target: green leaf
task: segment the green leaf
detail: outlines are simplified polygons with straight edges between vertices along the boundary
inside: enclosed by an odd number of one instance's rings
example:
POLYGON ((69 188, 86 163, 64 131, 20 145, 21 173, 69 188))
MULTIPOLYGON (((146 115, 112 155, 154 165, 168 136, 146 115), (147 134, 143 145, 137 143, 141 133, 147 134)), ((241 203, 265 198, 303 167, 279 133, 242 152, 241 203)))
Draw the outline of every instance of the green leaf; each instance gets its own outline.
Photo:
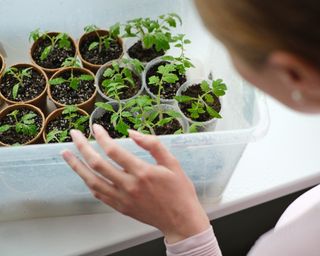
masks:
POLYGON ((94 49, 99 46, 99 42, 92 42, 89 46, 88 50, 90 51, 94 49))
POLYGON ((155 44, 155 39, 154 35, 150 34, 146 34, 143 38, 143 42, 144 48, 149 49, 155 44))
POLYGON ((155 36, 154 42, 156 49, 157 52, 160 52, 162 50, 166 51, 166 50, 170 49, 169 38, 167 38, 167 36, 162 33, 158 32, 160 33, 156 33, 155 36))
POLYGON ((206 106, 206 109, 210 116, 214 118, 222 118, 220 114, 212 108, 210 106, 206 106))
POLYGON ((164 81, 168 83, 172 84, 178 81, 179 79, 177 75, 173 74, 166 74, 163 78, 164 81))
POLYGON ((105 110, 108 112, 115 112, 115 111, 112 106, 112 105, 108 103, 98 102, 94 104, 96 105, 96 106, 105 110))
POLYGON ((202 91, 205 92, 205 93, 210 91, 210 87, 207 81, 203 80, 200 85, 202 91))
POLYGON ((34 124, 34 118, 38 115, 34 113, 27 113, 29 114, 24 114, 26 115, 22 116, 21 121, 25 123, 31 121, 33 121, 34 124))
POLYGON ((105 48, 108 49, 110 48, 110 42, 108 38, 106 38, 103 40, 105 48))
POLYGON ((131 117, 132 115, 133 114, 128 111, 123 111, 121 114, 122 117, 131 117))
POLYGON ((160 82, 160 78, 156 76, 151 76, 150 78, 149 76, 149 80, 148 84, 153 85, 158 85, 160 82))
POLYGON ((19 82, 15 84, 12 89, 12 93, 13 99, 16 99, 17 97, 20 84, 19 82))
POLYGON ((194 99, 195 98, 188 96, 184 95, 181 95, 173 97, 179 102, 181 103, 193 101, 194 99))
POLYGON ((72 90, 77 90, 80 84, 80 82, 79 78, 72 78, 69 84, 70 88, 74 89, 72 90))
POLYGON ((159 121, 157 124, 159 126, 164 126, 164 125, 169 123, 174 119, 171 117, 166 117, 168 118, 164 118, 160 120, 159 121))
POLYGON ((128 134, 128 130, 130 127, 122 120, 121 119, 117 125, 116 125, 115 129, 120 133, 127 136, 128 134))
POLYGON ((13 126, 11 125, 6 124, 1 126, 0 127, 0 133, 2 133, 7 131, 13 126))
POLYGON ((69 105, 69 106, 64 107, 64 110, 62 112, 63 115, 67 115, 69 114, 78 112, 78 107, 77 107, 73 105, 69 105))
POLYGON ((115 73, 115 72, 112 68, 108 68, 104 71, 103 76, 104 77, 108 77, 106 78, 112 77, 115 73))
POLYGON ((175 135, 182 134, 183 134, 183 129, 181 128, 174 132, 175 135))
POLYGON ((50 79, 49 82, 50 85, 60 85, 68 81, 61 77, 57 77, 59 78, 50 79))
POLYGON ((114 39, 116 39, 120 34, 120 24, 119 22, 115 24, 111 26, 110 26, 109 30, 110 36, 114 39))
POLYGON ((164 112, 166 113, 166 114, 173 118, 180 118, 181 116, 182 115, 178 112, 173 110, 168 110, 164 112))
POLYGON ((51 51, 52 50, 52 46, 50 46, 52 45, 48 46, 43 50, 43 53, 42 51, 40 58, 42 62, 43 60, 44 62, 45 58, 46 60, 51 51))
POLYGON ((200 123, 194 123, 189 127, 189 131, 190 133, 194 133, 198 132, 200 127, 202 127, 204 126, 200 123))
POLYGON ((24 69, 23 69, 21 73, 22 77, 29 77, 30 79, 31 75, 31 72, 30 72, 32 69, 32 67, 24 69))
POLYGON ((79 79, 85 81, 90 81, 94 80, 94 77, 91 75, 87 75, 83 74, 79 76, 79 79))
POLYGON ((93 32, 94 31, 99 30, 99 27, 95 26, 97 25, 90 24, 92 25, 88 25, 84 27, 84 31, 87 33, 93 32))
POLYGON ((59 48, 70 49, 71 47, 71 43, 67 34, 65 33, 59 33, 56 38, 57 39, 59 44, 59 48))
POLYGON ((206 94, 205 97, 205 101, 208 103, 213 103, 214 101, 214 99, 212 95, 210 94, 206 94))
POLYGON ((225 95, 227 88, 226 84, 225 83, 224 84, 222 79, 217 79, 212 82, 212 89, 214 94, 218 97, 225 95))

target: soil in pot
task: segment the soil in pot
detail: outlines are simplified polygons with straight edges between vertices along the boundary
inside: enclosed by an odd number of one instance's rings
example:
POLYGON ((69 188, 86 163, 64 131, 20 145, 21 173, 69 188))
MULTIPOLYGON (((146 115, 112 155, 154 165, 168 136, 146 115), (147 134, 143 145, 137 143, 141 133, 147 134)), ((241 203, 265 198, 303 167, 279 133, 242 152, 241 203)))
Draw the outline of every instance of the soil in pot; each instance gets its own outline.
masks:
POLYGON ((92 64, 99 65, 103 65, 103 64, 108 62, 108 61, 120 58, 123 52, 123 48, 121 44, 118 40, 115 40, 110 43, 110 47, 108 49, 104 47, 101 48, 101 51, 99 51, 99 47, 89 50, 89 45, 90 47, 91 43, 99 41, 99 39, 96 33, 90 33, 83 38, 79 47, 79 50, 81 55, 84 60, 92 64))
MULTIPOLYGON (((190 102, 185 102, 183 103, 179 103, 179 107, 184 114, 184 115, 193 120, 199 122, 203 122, 208 121, 212 119, 208 112, 206 112, 200 115, 197 119, 191 118, 191 113, 187 110, 192 107, 192 103, 190 102)), ((189 96, 194 98, 198 97, 201 90, 200 84, 196 84, 187 88, 187 90, 182 93, 182 95, 189 96)), ((213 96, 214 102, 212 103, 208 103, 210 107, 212 107, 215 111, 219 113, 221 109, 221 105, 220 101, 218 97, 212 93, 211 94, 212 98, 213 96)))
MULTIPOLYGON (((153 128, 156 135, 168 135, 173 134, 180 129, 183 129, 180 123, 177 119, 173 119, 171 122, 164 124, 166 125, 161 126, 157 126, 153 128)), ((166 118, 170 116, 165 114, 164 113, 163 118, 166 118)), ((155 123, 159 121, 159 119, 157 119, 156 118, 155 123)))
MULTIPOLYGON (((120 100, 127 99, 131 98, 139 92, 142 86, 142 83, 140 77, 138 76, 133 72, 132 73, 132 79, 134 83, 134 85, 127 81, 124 81, 125 88, 119 90, 119 96, 120 100)), ((108 97, 112 98, 114 97, 110 97, 105 91, 105 89, 103 85, 102 86, 103 81, 107 78, 104 78, 103 75, 100 79, 99 83, 99 87, 102 92, 108 97)), ((119 73, 124 69, 120 68, 120 72, 119 73)))
POLYGON ((16 115, 10 115, 11 112, 6 115, 0 119, 0 127, 7 125, 9 125, 12 127, 6 131, 0 133, 0 141, 5 144, 10 145, 24 144, 30 141, 37 136, 41 128, 43 121, 42 117, 38 113, 27 108, 19 108, 16 115), (30 114, 33 116, 32 121, 28 120, 22 121, 23 117, 30 114), (21 132, 26 129, 29 129, 29 132, 21 132), (25 127, 27 126, 30 128, 25 127))
MULTIPOLYGON (((71 129, 75 128, 70 125, 70 121, 71 122, 75 123, 78 119, 85 115, 78 112, 72 118, 68 120, 62 115, 60 115, 48 122, 45 131, 46 135, 47 135, 52 131, 56 130, 57 131, 66 131, 67 135, 63 141, 52 140, 47 143, 70 142, 72 141, 70 134, 69 136, 69 134, 71 129)), ((88 139, 90 135, 89 121, 89 117, 88 120, 84 123, 83 124, 83 133, 88 139)))
POLYGON ((142 45, 142 42, 139 40, 132 46, 128 49, 128 55, 132 58, 134 58, 139 60, 142 62, 148 62, 156 58, 164 55, 165 54, 164 50, 159 50, 161 51, 157 52, 155 46, 154 46, 149 49, 144 49, 142 45))
POLYGON ((50 46, 51 42, 49 38, 40 38, 35 43, 34 49, 31 53, 33 60, 40 66, 44 68, 51 69, 53 69, 60 68, 65 60, 70 57, 74 57, 76 55, 76 51, 75 46, 72 40, 70 38, 69 40, 71 45, 70 49, 60 48, 59 48, 58 44, 55 44, 53 48, 49 54, 48 55, 46 59, 42 60, 41 59, 41 55, 46 47, 50 46))
MULTIPOLYGON (((88 80, 84 79, 78 81, 78 87, 76 90, 70 87, 70 82, 63 82, 57 85, 50 85, 51 97, 56 101, 64 105, 75 105, 80 104, 90 99, 95 92, 94 77, 92 77, 92 80, 88 80)), ((62 78, 67 81, 71 77, 72 73, 74 77, 79 77, 82 75, 88 75, 88 73, 84 72, 79 69, 68 69, 56 76, 55 75, 53 79, 62 78)))
MULTIPOLYGON (((113 113, 109 112, 105 112, 102 116, 98 118, 93 121, 94 124, 98 124, 104 127, 108 132, 110 137, 115 138, 123 138, 124 136, 124 135, 116 130, 113 125, 110 121, 111 117, 113 113)), ((124 122, 130 126, 131 123, 128 121, 124 120, 124 122)), ((131 126, 130 129, 133 129, 133 126, 131 126)))
MULTIPOLYGON (((165 82, 163 84, 164 90, 162 90, 161 94, 161 98, 166 99, 173 99, 175 96, 178 90, 182 85, 182 84, 186 82, 186 76, 184 75, 180 75, 178 71, 174 72, 172 73, 174 73, 178 76, 179 80, 175 83, 174 84, 170 84, 165 82)), ((158 63, 150 68, 147 72, 146 75, 146 83, 149 89, 154 95, 158 95, 158 86, 148 85, 149 77, 154 76, 159 76, 158 72, 157 74, 158 67, 164 65, 168 64, 169 63, 165 61, 161 61, 163 62, 158 63)))
MULTIPOLYGON (((46 78, 39 72, 33 68, 28 71, 29 75, 27 76, 22 76, 22 83, 12 74, 6 73, 2 76, 0 84, 0 89, 3 96, 12 101, 21 102, 25 102, 34 99, 42 93, 46 86, 46 78), (20 82, 20 85, 17 92, 16 98, 14 98, 13 91, 13 87, 20 82)), ((20 74, 22 70, 25 70, 29 66, 24 67, 20 66, 16 68, 20 74)))

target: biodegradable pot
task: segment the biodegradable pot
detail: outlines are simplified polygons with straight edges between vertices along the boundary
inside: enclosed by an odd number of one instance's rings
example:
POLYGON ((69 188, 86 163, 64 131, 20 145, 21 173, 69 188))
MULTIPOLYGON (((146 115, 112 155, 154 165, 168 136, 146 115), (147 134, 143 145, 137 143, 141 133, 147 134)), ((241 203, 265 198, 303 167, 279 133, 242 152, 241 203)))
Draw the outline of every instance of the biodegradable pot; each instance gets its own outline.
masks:
MULTIPOLYGON (((47 133, 46 131, 49 123, 53 120, 62 115, 64 108, 58 108, 49 114, 49 115, 45 120, 43 135, 43 140, 46 144, 47 143, 46 140, 47 133)), ((89 114, 85 111, 84 110, 79 108, 78 111, 80 114, 89 116, 89 114)), ((86 138, 90 138, 91 136, 91 132, 89 132, 89 136, 86 138)))
MULTIPOLYGON (((68 104, 70 105, 74 105, 86 111, 90 112, 93 110, 96 97, 97 93, 97 88, 95 88, 94 92, 89 99, 81 103, 75 104, 68 104)), ((73 70, 74 71, 79 72, 93 76, 94 79, 95 77, 95 76, 90 70, 82 68, 72 67, 69 67, 61 69, 54 74, 53 75, 50 80, 59 77, 65 72, 73 70)), ((58 99, 54 99, 54 98, 52 94, 52 88, 51 90, 52 84, 51 86, 49 82, 48 89, 48 96, 50 100, 54 103, 57 108, 63 107, 67 106, 67 104, 61 103, 58 99)), ((58 85, 53 85, 56 86, 60 86, 58 85)))
MULTIPOLYGON (((97 88, 99 94, 102 99, 106 101, 114 101, 116 100, 112 98, 107 96, 103 91, 100 86, 101 83, 103 79, 103 74, 104 72, 107 68, 112 66, 113 61, 111 61, 101 66, 96 75, 95 80, 95 84, 97 88)), ((121 99, 120 102, 125 102, 134 98, 142 94, 144 88, 142 82, 141 74, 139 74, 136 72, 131 68, 130 69, 137 78, 139 79, 140 83, 140 88, 135 95, 132 96, 128 98, 121 99)), ((119 60, 115 60, 118 62, 119 64, 119 60)))
MULTIPOLYGON (((42 136, 44 129, 45 119, 44 115, 40 109, 32 105, 28 104, 14 104, 16 105, 11 105, 4 108, 0 113, 0 119, 2 118, 9 113, 17 109, 21 109, 26 108, 31 110, 34 112, 35 112, 41 117, 42 121, 40 130, 36 136, 34 138, 27 142, 22 145, 25 145, 41 143, 43 142, 42 137, 42 136)), ((8 144, 6 144, 0 141, 0 146, 12 146, 8 144)))
POLYGON ((95 73, 96 73, 101 66, 109 61, 117 59, 120 59, 123 55, 124 53, 123 48, 124 48, 123 44, 123 40, 119 37, 117 39, 118 44, 121 46, 121 53, 115 54, 114 55, 116 56, 114 56, 103 63, 100 64, 94 63, 85 58, 83 49, 84 45, 89 38, 96 37, 98 32, 99 37, 100 36, 108 35, 109 31, 105 30, 100 30, 101 29, 98 30, 83 34, 78 41, 77 46, 77 51, 80 58, 82 62, 84 67, 90 70, 95 73))
MULTIPOLYGON (((17 68, 31 68, 36 71, 39 75, 41 75, 45 82, 45 85, 43 89, 40 94, 39 94, 33 98, 22 102, 16 101, 5 96, 3 92, 3 88, 0 88, 0 98, 4 100, 8 105, 20 103, 29 104, 30 104, 34 105, 40 108, 44 111, 45 111, 46 105, 46 101, 48 82, 48 78, 45 72, 35 65, 23 63, 19 64, 18 64, 11 66, 17 68)), ((0 79, 0 85, 4 79, 6 75, 5 73, 0 79)))
MULTIPOLYGON (((40 44, 45 40, 42 38, 40 38, 34 42, 31 47, 30 52, 30 56, 33 63, 38 66, 45 71, 49 78, 52 75, 60 69, 61 69, 61 66, 56 67, 52 68, 45 67, 43 66, 35 60, 34 55, 35 50, 39 47, 39 43, 40 44)), ((75 41, 68 35, 69 39, 71 43, 71 47, 74 52, 74 53, 66 57, 76 57, 77 53, 75 41)), ((48 32, 47 34, 50 36, 55 36, 59 34, 59 32, 48 32)), ((62 65, 62 63, 60 64, 62 65)))
MULTIPOLYGON (((148 78, 153 68, 162 63, 164 64, 170 62, 162 60, 162 56, 153 60, 147 64, 142 74, 142 78, 143 86, 144 88, 151 97, 155 99, 157 98, 156 94, 152 91, 151 86, 155 88, 157 88, 158 87, 152 85, 150 86, 148 86, 148 78)), ((187 76, 183 77, 180 76, 180 80, 174 85, 171 87, 169 92, 170 96, 169 98, 161 97, 160 98, 160 102, 164 104, 175 104, 176 102, 174 98, 179 88, 185 83, 187 79, 186 77, 187 76)))
POLYGON ((142 63, 146 64, 149 62, 166 54, 166 51, 161 50, 163 51, 158 52, 154 49, 156 48, 147 49, 143 49, 142 46, 141 40, 137 40, 136 38, 127 38, 124 42, 124 51, 125 53, 129 58, 136 59, 140 60, 142 63))
MULTIPOLYGON (((185 114, 184 111, 182 111, 180 107, 180 103, 177 103, 178 107, 184 118, 185 119, 189 122, 190 125, 197 124, 199 124, 199 131, 204 131, 209 130, 211 131, 215 129, 217 122, 220 119, 214 118, 213 118, 207 121, 197 121, 192 119, 185 114)), ((192 80, 188 81, 182 85, 179 89, 177 93, 177 97, 178 96, 184 95, 184 92, 189 88, 196 85, 201 84, 202 81, 207 79, 194 79, 196 80, 192 80)), ((221 112, 222 106, 223 106, 221 98, 218 98, 221 107, 219 111, 217 112, 221 112)))
POLYGON ((0 53, 0 78, 2 74, 3 74, 6 67, 6 63, 4 58, 0 53))

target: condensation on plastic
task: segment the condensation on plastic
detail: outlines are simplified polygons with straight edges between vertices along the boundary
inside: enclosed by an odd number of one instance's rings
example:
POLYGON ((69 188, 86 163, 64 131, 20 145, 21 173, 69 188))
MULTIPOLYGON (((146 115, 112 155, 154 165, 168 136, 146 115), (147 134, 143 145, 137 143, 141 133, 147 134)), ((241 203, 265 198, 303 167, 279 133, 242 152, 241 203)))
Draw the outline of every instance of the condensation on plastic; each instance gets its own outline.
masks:
MULTIPOLYGON (((161 136, 161 140, 179 160, 182 166, 195 185, 199 198, 203 201, 213 201, 220 197, 232 174, 246 146, 250 141, 255 140, 264 135, 268 127, 268 115, 264 97, 250 86, 246 85, 234 71, 224 50, 219 43, 206 32, 197 17, 191 2, 183 0, 142 0, 138 1, 122 0, 115 1, 97 0, 88 1, 84 0, 49 0, 45 1, 39 0, 20 1, 16 0, 0 0, 0 39, 1 47, 6 51, 8 66, 20 61, 29 61, 28 53, 30 45, 28 38, 29 32, 39 27, 43 30, 66 31, 75 38, 79 38, 83 27, 88 24, 95 24, 102 27, 108 26, 117 21, 121 22, 140 16, 157 16, 163 13, 176 12, 182 16, 184 23, 182 30, 193 42, 192 46, 187 50, 197 68, 190 71, 191 78, 206 77, 210 74, 215 78, 223 78, 228 86, 228 92, 224 99, 223 120, 219 120, 215 131, 196 134, 161 136)), ((112 210, 93 198, 84 184, 63 161, 60 154, 62 150, 68 148, 77 152, 71 143, 47 145, 34 145, 22 147, 0 148, 0 221, 41 217, 86 214, 110 211, 112 210)), ((122 139, 117 142, 146 161, 154 162, 148 153, 140 149, 129 139, 122 139)), ((93 146, 102 153, 96 143, 92 142, 93 146)))

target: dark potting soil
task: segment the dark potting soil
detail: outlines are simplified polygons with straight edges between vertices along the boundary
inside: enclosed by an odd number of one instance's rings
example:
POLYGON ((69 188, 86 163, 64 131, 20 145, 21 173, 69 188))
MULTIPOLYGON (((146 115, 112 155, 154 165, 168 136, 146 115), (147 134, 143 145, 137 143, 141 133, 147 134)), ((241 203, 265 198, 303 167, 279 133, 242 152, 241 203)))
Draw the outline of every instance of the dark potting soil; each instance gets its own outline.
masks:
POLYGON ((0 58, 0 72, 3 66, 2 58, 0 58))
MULTIPOLYGON (((3 143, 10 145, 16 144, 16 143, 20 144, 24 144, 36 137, 38 133, 34 136, 30 136, 24 135, 21 133, 16 132, 15 128, 14 127, 3 133, 0 133, 0 141, 3 143)), ((18 115, 17 113, 17 118, 19 121, 23 115, 28 114, 36 114, 38 115, 34 118, 36 127, 37 127, 37 131, 40 131, 41 127, 43 121, 41 116, 38 113, 31 110, 27 108, 21 108, 20 107, 18 115)), ((9 112, 7 115, 1 118, 0 119, 0 126, 7 124, 9 125, 13 125, 17 124, 13 116, 8 116, 9 112)))
MULTIPOLYGON (((182 86, 182 84, 186 82, 186 76, 184 75, 180 75, 179 72, 173 72, 178 76, 179 80, 176 83, 172 84, 163 82, 164 91, 162 89, 161 98, 168 99, 173 99, 176 95, 177 90, 182 86)), ((150 77, 154 75, 158 76, 159 75, 157 72, 159 66, 168 64, 168 62, 163 61, 153 66, 147 71, 146 78, 147 85, 149 89, 154 95, 158 95, 158 86, 150 85, 148 84, 149 78, 150 77)))
MULTIPOLYGON (((95 119, 93 123, 98 124, 104 127, 108 132, 110 137, 115 138, 120 138, 124 137, 124 135, 120 133, 115 129, 113 125, 110 121, 112 114, 111 112, 106 112, 105 114, 100 117, 96 119, 95 119)), ((131 123, 128 121, 127 123, 125 120, 126 124, 127 124, 130 126, 131 123)), ((132 129, 133 127, 131 126, 130 128, 132 129)))
MULTIPOLYGON (((128 99, 134 96, 138 93, 142 86, 142 84, 141 80, 136 74, 132 73, 132 77, 134 82, 134 87, 132 84, 127 81, 125 81, 125 85, 128 87, 118 91, 122 92, 121 93, 119 96, 121 100, 124 99, 128 99)), ((104 92, 105 91, 103 85, 102 87, 102 82, 103 82, 105 78, 103 77, 100 78, 99 85, 100 89, 104 92)), ((104 94, 107 96, 108 96, 106 93, 104 94)), ((120 72, 122 71, 120 68, 120 72)))
MULTIPOLYGON (((0 87, 1 93, 7 98, 13 101, 19 102, 23 102, 34 99, 35 98, 41 94, 45 88, 46 84, 46 80, 44 76, 40 73, 35 70, 36 69, 31 69, 30 72, 31 76, 30 78, 25 76, 23 79, 23 85, 20 85, 18 90, 17 97, 18 98, 14 99, 12 94, 12 90, 14 86, 18 81, 14 76, 10 74, 6 74, 1 78, 0 87)), ((18 67, 19 72, 20 71, 24 69, 26 68, 24 67, 18 67)))
POLYGON ((45 60, 41 60, 40 57, 43 51, 47 46, 51 45, 51 41, 47 38, 44 39, 39 39, 39 40, 32 53, 32 57, 35 62, 40 66, 46 68, 52 69, 59 68, 61 67, 66 58, 70 57, 74 57, 76 53, 75 47, 72 42, 70 39, 71 45, 71 49, 59 48, 57 44, 56 43, 53 49, 45 60))
POLYGON ((153 46, 152 48, 148 49, 144 49, 142 45, 142 43, 140 40, 137 42, 132 46, 128 49, 128 54, 131 58, 135 58, 141 61, 142 62, 148 62, 160 56, 162 56, 166 53, 162 50, 158 52, 157 52, 155 47, 153 46))
POLYGON ((99 47, 97 47, 89 51, 89 47, 92 42, 99 42, 99 39, 97 35, 93 34, 83 39, 82 43, 79 47, 80 49, 80 53, 83 59, 90 63, 98 65, 101 65, 106 63, 109 61, 120 58, 121 55, 123 51, 122 45, 116 40, 115 40, 110 43, 110 47, 107 49, 103 46, 99 52, 99 47))
MULTIPOLYGON (((73 127, 70 127, 70 121, 65 119, 61 114, 60 116, 59 116, 52 120, 48 123, 45 131, 47 135, 50 131, 51 131, 55 129, 62 131, 67 129, 69 133, 72 128, 73 130, 73 127)), ((89 118, 88 120, 85 124, 84 122, 84 131, 82 131, 87 138, 88 138, 90 134, 89 123, 89 118)), ((75 122, 76 120, 82 116, 82 114, 79 114, 73 118, 71 122, 75 122)), ((72 140, 70 136, 63 142, 71 142, 72 140)), ((48 143, 56 143, 56 141, 51 141, 48 143)))
MULTIPOLYGON (((182 128, 182 127, 178 120, 177 119, 173 119, 172 121, 162 126, 158 126, 154 128, 155 134, 158 135, 168 135, 173 134, 178 130, 182 128)), ((163 116, 164 118, 169 117, 169 116, 164 114, 163 116)), ((157 122, 157 120, 154 121, 157 122)))
MULTIPOLYGON (((78 89, 76 90, 72 89, 69 85, 69 83, 64 83, 57 85, 50 85, 51 94, 53 98, 53 99, 62 104, 69 105, 79 104, 84 102, 91 98, 95 91, 94 78, 92 80, 87 81, 83 80, 82 79, 79 83, 78 89)), ((75 78, 83 74, 87 75, 87 73, 86 72, 82 72, 79 70, 68 70, 64 72, 58 77, 64 78, 66 80, 70 78, 71 76, 72 71, 75 78)))
MULTIPOLYGON (((189 118, 195 121, 202 122, 208 121, 212 119, 212 117, 206 112, 199 116, 199 118, 195 119, 195 120, 191 118, 191 115, 188 109, 191 108, 191 103, 187 102, 188 103, 179 103, 179 106, 182 112, 189 118)), ((200 84, 196 84, 196 85, 191 86, 182 94, 184 95, 197 98, 201 93, 200 94, 201 90, 200 84)), ((219 113, 221 109, 221 105, 220 101, 218 97, 212 93, 211 95, 213 96, 214 100, 215 101, 211 104, 209 104, 215 111, 219 113)))

